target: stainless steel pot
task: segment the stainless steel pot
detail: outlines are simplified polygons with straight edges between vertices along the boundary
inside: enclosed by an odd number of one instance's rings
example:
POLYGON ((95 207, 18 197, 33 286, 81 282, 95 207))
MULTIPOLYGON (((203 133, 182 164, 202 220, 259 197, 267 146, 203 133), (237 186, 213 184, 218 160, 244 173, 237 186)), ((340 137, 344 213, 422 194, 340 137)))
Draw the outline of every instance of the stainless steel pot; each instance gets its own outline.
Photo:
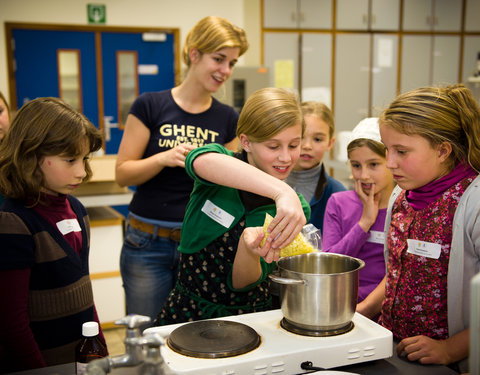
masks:
POLYGON ((277 262, 278 266, 279 276, 272 274, 268 277, 273 281, 280 284, 280 297, 282 314, 287 321, 297 327, 307 330, 329 331, 339 329, 348 325, 351 321, 355 312, 358 297, 359 271, 366 265, 362 260, 345 255, 330 253, 315 252, 282 258, 277 262))

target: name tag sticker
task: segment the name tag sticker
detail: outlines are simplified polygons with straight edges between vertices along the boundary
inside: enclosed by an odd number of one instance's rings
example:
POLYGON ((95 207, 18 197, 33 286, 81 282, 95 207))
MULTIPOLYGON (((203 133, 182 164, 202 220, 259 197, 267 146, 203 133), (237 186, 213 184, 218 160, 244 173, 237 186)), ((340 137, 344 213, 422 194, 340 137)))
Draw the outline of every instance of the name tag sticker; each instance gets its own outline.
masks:
POLYGON ((384 232, 378 231, 372 231, 374 230, 370 231, 370 235, 366 242, 369 242, 379 244, 384 244, 385 236, 384 232))
POLYGON ((77 220, 78 219, 66 219, 56 223, 57 227, 63 235, 65 235, 72 232, 80 232, 81 230, 80 226, 77 220))
POLYGON ((203 212, 209 217, 216 222, 227 228, 229 228, 233 221, 235 217, 225 211, 211 202, 210 200, 207 200, 201 210, 203 212))
POLYGON ((408 248, 407 252, 418 256, 422 256, 434 259, 439 259, 441 252, 441 245, 439 244, 426 242, 417 240, 407 239, 408 248))

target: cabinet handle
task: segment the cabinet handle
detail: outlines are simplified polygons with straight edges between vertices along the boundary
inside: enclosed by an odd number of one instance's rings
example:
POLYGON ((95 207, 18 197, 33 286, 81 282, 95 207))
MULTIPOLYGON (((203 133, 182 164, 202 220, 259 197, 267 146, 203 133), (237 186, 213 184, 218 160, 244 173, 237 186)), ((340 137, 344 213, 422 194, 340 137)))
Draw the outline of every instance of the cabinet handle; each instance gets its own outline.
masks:
POLYGON ((367 14, 363 14, 363 22, 364 24, 368 24, 368 16, 367 14))
POLYGON ((371 16, 371 24, 375 24, 376 22, 376 16, 377 15, 373 14, 371 16))
POLYGON ((300 14, 300 22, 304 22, 305 20, 305 14, 306 13, 302 12, 300 14))
POLYGON ((291 15, 291 19, 294 23, 295 22, 297 21, 296 12, 292 12, 291 15))

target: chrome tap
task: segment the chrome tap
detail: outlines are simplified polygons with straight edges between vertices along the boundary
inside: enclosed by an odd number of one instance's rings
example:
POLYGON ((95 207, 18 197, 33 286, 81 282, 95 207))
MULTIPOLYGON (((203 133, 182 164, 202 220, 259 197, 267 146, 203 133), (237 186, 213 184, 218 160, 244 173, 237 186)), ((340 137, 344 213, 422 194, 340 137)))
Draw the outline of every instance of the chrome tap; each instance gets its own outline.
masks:
POLYGON ((87 374, 92 375, 104 375, 110 372, 116 368, 139 366, 137 373, 144 375, 158 375, 162 374, 167 375, 172 373, 165 364, 161 355, 161 347, 166 342, 160 335, 152 333, 143 336, 139 328, 144 324, 150 322, 150 317, 132 314, 114 322, 117 325, 122 325, 127 327, 125 341, 124 339, 126 353, 118 356, 101 358, 90 362, 87 367, 87 374))

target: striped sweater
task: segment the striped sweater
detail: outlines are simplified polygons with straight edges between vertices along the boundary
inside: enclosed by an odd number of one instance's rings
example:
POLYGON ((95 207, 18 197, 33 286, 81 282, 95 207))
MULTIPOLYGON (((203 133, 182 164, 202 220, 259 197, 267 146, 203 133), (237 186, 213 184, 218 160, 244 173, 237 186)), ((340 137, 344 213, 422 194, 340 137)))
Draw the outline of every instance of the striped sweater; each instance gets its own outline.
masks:
POLYGON ((42 366, 41 357, 46 365, 74 362, 75 346, 82 337, 81 328, 84 322, 96 319, 88 265, 90 225, 86 210, 78 200, 71 196, 66 196, 80 225, 82 238, 82 247, 78 254, 65 239, 60 231, 34 210, 26 207, 12 200, 7 199, 0 213, 0 284, 0 299, 4 305, 0 313, 0 370, 11 371, 42 366), (19 288, 16 292, 12 294, 12 288, 19 288), (22 301, 22 294, 27 297, 22 301))

